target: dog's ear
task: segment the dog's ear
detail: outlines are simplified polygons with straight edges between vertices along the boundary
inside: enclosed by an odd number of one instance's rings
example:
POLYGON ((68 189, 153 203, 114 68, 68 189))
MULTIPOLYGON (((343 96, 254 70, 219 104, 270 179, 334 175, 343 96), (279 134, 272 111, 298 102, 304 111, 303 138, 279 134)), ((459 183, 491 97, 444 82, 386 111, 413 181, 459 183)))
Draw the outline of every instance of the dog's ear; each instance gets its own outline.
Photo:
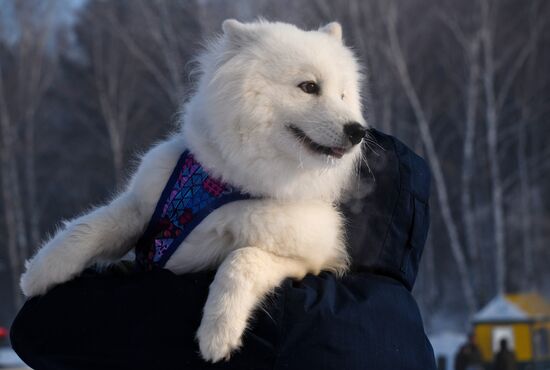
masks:
POLYGON ((241 45, 254 40, 255 36, 254 30, 252 28, 249 24, 242 23, 234 19, 226 19, 222 24, 222 29, 225 37, 232 42, 238 45, 241 45))
POLYGON ((338 40, 342 40, 342 28, 339 22, 331 22, 319 28, 319 31, 322 32, 326 33, 338 39, 338 40))

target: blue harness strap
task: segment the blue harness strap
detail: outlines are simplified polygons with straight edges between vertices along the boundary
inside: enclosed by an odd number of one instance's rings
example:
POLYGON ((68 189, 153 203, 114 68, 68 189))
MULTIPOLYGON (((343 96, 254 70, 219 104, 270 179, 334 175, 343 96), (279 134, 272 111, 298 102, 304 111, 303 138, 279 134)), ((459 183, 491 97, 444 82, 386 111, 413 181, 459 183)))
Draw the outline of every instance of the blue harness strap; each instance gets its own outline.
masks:
POLYGON ((218 208, 230 202, 241 200, 250 199, 250 195, 244 193, 221 181, 210 176, 189 151, 185 151, 180 158, 162 193, 146 230, 136 244, 136 266, 142 270, 151 270, 155 267, 164 267, 168 260, 185 239, 201 221, 218 208))

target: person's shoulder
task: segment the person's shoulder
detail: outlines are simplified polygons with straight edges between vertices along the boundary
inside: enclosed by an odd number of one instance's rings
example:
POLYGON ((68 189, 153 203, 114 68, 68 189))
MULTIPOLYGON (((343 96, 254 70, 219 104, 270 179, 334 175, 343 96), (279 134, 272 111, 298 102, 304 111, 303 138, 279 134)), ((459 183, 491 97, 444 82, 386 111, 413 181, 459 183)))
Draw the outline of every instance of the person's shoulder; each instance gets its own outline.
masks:
POLYGON ((301 281, 288 280, 284 282, 280 293, 283 314, 279 316, 281 320, 277 323, 280 329, 285 335, 279 348, 284 349, 277 355, 282 359, 296 358, 299 354, 311 360, 302 364, 307 368, 333 368, 356 369, 368 367, 378 369, 399 369, 403 368, 423 370, 436 369, 433 351, 423 329, 422 322, 416 303, 407 289, 399 282, 391 278, 363 272, 350 274, 340 278, 330 273, 322 273, 318 276, 309 275, 301 281), (333 354, 327 359, 326 348, 333 348, 333 354), (323 346, 319 345, 319 338, 323 338, 323 346))

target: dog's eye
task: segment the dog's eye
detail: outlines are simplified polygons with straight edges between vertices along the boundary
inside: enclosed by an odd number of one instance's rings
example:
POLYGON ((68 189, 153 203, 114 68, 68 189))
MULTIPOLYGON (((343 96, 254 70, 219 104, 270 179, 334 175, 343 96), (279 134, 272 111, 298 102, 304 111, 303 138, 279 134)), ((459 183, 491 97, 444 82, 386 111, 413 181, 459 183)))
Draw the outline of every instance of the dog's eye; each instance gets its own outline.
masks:
POLYGON ((320 90, 320 88, 318 84, 312 81, 307 81, 300 83, 298 86, 301 90, 308 94, 319 94, 320 90))

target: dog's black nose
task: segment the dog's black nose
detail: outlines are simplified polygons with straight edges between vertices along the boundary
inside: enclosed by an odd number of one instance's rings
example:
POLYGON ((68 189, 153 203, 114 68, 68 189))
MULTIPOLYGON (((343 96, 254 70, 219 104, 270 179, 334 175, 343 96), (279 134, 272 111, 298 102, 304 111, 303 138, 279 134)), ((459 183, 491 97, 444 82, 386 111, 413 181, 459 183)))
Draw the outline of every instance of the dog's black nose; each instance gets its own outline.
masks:
POLYGON ((344 125, 344 132, 347 136, 353 145, 360 143, 363 138, 366 134, 367 133, 367 129, 363 126, 360 124, 356 122, 352 122, 344 125))

